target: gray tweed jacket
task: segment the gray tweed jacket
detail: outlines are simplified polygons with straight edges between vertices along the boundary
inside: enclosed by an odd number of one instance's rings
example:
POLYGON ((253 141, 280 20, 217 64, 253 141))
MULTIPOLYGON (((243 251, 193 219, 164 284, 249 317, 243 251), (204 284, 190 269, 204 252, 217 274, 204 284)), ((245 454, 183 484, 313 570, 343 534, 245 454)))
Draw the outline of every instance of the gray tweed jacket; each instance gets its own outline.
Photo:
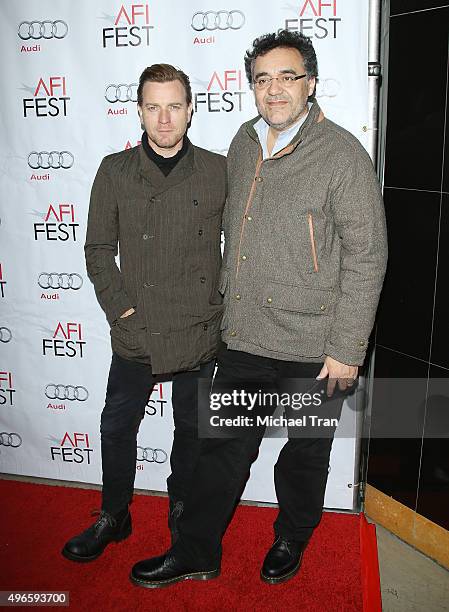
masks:
POLYGON ((231 144, 228 156, 228 199, 225 216, 225 264, 221 277, 220 290, 225 297, 225 314, 222 325, 223 337, 229 348, 282 360, 320 362, 328 355, 345 364, 358 365, 363 363, 370 333, 373 325, 387 261, 386 227, 380 188, 370 158, 358 140, 348 132, 323 116, 315 101, 307 118, 290 144, 274 156, 263 161, 260 144, 253 126, 259 117, 242 125, 231 144))

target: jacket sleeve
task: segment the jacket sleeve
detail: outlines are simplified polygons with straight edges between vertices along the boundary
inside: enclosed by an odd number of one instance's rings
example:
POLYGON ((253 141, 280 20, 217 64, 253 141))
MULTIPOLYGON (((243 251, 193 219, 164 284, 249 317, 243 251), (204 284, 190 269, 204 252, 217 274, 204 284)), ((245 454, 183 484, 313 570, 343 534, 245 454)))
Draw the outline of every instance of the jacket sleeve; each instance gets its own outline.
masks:
POLYGON ((386 268, 387 256, 387 238, 384 208, 379 184, 371 160, 365 150, 357 142, 350 160, 337 174, 334 178, 331 200, 336 230, 341 241, 340 278, 340 294, 335 307, 333 322, 325 344, 325 354, 343 363, 350 365, 362 365, 365 357, 368 341, 373 325, 386 268))
POLYGON ((104 158, 99 168, 94 181, 91 193, 85 247, 84 245, 87 273, 93 284, 98 301, 105 313, 108 321, 111 325, 127 310, 134 307, 125 290, 121 273, 115 261, 118 251, 119 228, 118 205, 111 178, 107 170, 107 163, 104 158))

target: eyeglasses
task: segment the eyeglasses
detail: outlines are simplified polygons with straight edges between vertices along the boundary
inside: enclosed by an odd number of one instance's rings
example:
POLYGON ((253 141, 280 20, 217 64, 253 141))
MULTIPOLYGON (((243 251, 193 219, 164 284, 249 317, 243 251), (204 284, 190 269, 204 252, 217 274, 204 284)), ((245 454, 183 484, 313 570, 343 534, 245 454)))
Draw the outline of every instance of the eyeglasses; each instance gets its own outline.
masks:
POLYGON ((296 81, 303 78, 307 76, 307 73, 302 75, 283 75, 279 77, 261 77, 252 82, 258 90, 262 90, 268 88, 273 80, 278 80, 279 84, 283 87, 287 88, 292 86, 296 81))

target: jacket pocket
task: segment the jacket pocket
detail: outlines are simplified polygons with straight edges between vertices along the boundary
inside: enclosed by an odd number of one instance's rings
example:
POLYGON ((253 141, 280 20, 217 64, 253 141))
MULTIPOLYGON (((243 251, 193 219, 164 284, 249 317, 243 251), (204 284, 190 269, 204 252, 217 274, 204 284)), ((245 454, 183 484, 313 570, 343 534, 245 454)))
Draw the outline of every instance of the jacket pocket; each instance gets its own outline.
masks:
POLYGON ((127 317, 117 319, 111 328, 110 332, 113 350, 125 357, 146 357, 146 328, 142 322, 137 311, 127 317))
POLYGON ((320 357, 323 353, 325 340, 332 320, 331 313, 335 294, 333 290, 289 285, 272 281, 268 281, 263 293, 259 330, 259 345, 274 352, 313 358, 320 357))
POLYGON ((317 255, 315 236, 313 217, 311 213, 308 213, 308 224, 309 234, 311 249, 311 253, 314 271, 317 272, 319 271, 317 255))

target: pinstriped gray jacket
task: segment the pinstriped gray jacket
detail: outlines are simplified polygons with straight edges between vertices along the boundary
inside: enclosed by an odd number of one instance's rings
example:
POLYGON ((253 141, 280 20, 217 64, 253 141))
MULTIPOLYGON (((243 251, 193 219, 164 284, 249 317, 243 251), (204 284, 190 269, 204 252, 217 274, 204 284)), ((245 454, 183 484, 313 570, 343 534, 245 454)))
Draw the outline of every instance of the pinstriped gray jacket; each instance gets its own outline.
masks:
POLYGON ((188 370, 214 357, 219 339, 222 310, 222 298, 218 291, 218 284, 221 261, 220 244, 221 220, 226 194, 226 158, 190 144, 186 154, 166 178, 140 146, 104 158, 96 175, 91 194, 85 250, 87 270, 98 299, 111 327, 112 349, 124 358, 151 364, 153 374, 188 370), (131 316, 121 319, 121 315, 132 306, 137 310, 131 316), (120 270, 114 261, 120 247, 120 270))
POLYGON ((222 324, 223 339, 231 349, 282 360, 320 362, 328 355, 347 365, 359 365, 363 363, 383 281, 387 257, 385 217, 379 185, 370 158, 358 140, 343 128, 324 118, 315 101, 306 120, 289 145, 272 157, 263 161, 260 144, 253 126, 259 117, 242 125, 231 144, 228 156, 228 198, 225 217, 225 262, 219 290, 225 295, 225 313, 222 324))

